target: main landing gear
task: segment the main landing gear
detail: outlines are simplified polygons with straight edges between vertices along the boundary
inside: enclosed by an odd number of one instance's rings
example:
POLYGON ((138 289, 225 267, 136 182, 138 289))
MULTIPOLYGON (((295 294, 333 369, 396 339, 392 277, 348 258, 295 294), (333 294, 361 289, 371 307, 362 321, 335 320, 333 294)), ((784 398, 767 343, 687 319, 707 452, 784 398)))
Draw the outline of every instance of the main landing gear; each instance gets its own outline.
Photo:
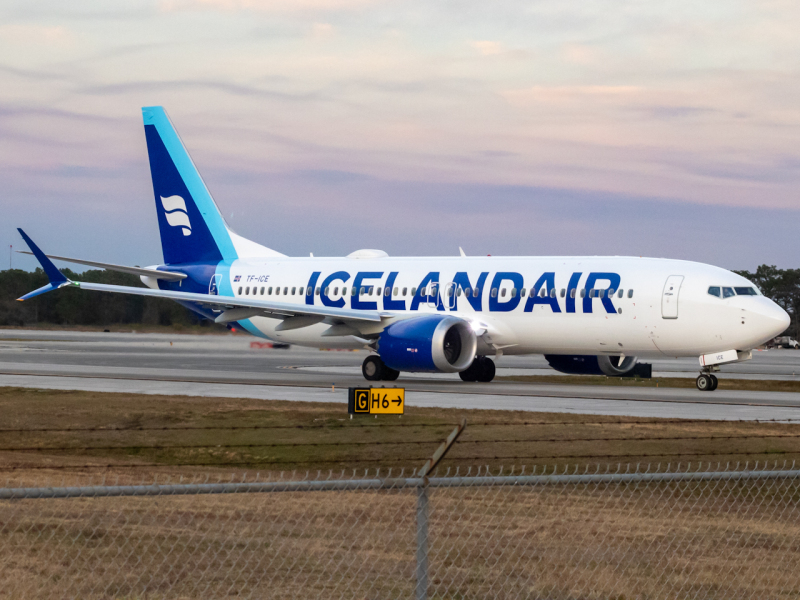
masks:
POLYGON ((716 376, 712 374, 708 373, 703 373, 696 379, 696 385, 699 391, 713 391, 717 389, 718 385, 718 380, 716 376))
POLYGON ((389 368, 378 355, 369 355, 364 361, 362 365, 362 371, 364 378, 370 381, 395 381, 399 376, 399 371, 389 368))
POLYGON ((491 382, 495 376, 496 370, 494 362, 486 356, 478 356, 467 369, 459 373, 462 380, 466 382, 491 382))

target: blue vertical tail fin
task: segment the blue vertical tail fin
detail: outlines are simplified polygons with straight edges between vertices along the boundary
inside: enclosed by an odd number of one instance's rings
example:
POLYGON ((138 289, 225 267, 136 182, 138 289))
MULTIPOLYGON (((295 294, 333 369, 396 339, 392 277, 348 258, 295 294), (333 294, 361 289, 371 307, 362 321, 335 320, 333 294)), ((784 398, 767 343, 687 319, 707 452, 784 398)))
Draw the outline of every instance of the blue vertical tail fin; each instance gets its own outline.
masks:
POLYGON ((142 111, 164 259, 166 264, 230 261, 246 256, 275 256, 280 254, 240 237, 230 230, 176 131, 162 107, 144 107, 142 111))

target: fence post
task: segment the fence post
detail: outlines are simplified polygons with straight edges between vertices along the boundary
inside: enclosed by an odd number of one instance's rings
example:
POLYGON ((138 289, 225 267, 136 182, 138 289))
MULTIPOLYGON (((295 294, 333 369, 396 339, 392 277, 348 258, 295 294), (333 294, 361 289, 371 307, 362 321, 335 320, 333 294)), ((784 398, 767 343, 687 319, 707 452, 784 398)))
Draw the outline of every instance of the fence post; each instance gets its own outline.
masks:
POLYGON ((428 519, 429 515, 428 496, 428 476, 444 457, 466 427, 466 419, 462 419, 461 423, 456 427, 434 453, 419 470, 416 475, 422 479, 421 483, 417 488, 417 511, 416 515, 417 529, 416 576, 416 600, 427 600, 428 594, 428 519))
POLYGON ((416 515, 417 529, 416 574, 416 589, 415 600, 427 600, 428 594, 428 486, 424 483, 417 488, 417 511, 416 515))

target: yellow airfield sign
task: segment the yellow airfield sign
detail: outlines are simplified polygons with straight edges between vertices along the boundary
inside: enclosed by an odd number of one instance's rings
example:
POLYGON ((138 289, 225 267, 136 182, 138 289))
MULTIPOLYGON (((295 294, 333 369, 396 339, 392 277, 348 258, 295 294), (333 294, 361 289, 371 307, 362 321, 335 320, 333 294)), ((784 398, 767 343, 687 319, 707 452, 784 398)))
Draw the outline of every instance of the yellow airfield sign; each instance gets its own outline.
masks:
POLYGON ((364 388, 349 388, 348 401, 348 412, 351 414, 382 414, 399 415, 404 414, 405 388, 378 388, 366 387, 364 388))

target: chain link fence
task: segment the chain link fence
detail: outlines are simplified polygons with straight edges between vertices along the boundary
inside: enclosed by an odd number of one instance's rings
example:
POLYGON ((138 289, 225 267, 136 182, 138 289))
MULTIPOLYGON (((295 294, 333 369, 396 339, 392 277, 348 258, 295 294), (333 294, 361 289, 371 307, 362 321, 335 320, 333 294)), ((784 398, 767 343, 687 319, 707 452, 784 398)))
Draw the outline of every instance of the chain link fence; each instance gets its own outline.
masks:
POLYGON ((168 479, 135 482, 128 476, 102 481, 75 475, 73 480, 44 480, 42 475, 10 480, 0 491, 0 598, 346 598, 350 599, 441 598, 777 598, 800 597, 800 472, 791 465, 749 466, 617 467, 609 471, 583 472, 459 470, 421 478, 397 472, 275 477, 242 476, 226 482, 168 479))

